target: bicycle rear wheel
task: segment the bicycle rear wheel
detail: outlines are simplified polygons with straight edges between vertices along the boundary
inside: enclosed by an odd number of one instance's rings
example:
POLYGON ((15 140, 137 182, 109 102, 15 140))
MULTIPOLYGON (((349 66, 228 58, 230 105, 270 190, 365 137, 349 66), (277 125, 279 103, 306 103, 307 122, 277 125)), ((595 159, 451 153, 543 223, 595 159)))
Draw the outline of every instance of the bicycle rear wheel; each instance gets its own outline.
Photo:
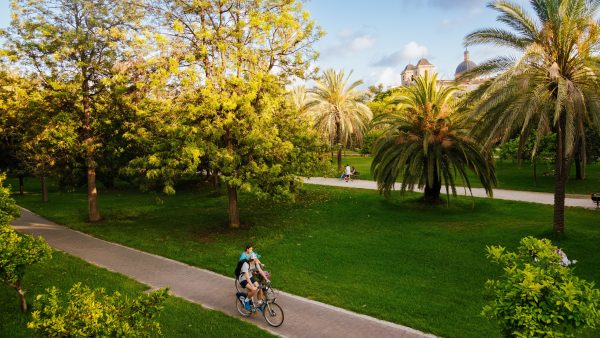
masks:
POLYGON ((235 278, 234 283, 235 283, 235 287, 238 293, 239 292, 244 292, 245 290, 245 288, 242 288, 239 282, 238 278, 235 278))
POLYGON ((278 304, 274 303, 267 303, 264 308, 263 315, 265 319, 269 325, 274 327, 278 327, 283 324, 284 318, 284 313, 282 309, 278 304))
POLYGON ((241 303, 239 299, 236 299, 236 308, 241 315, 245 317, 248 317, 253 312, 246 310, 245 306, 241 303))

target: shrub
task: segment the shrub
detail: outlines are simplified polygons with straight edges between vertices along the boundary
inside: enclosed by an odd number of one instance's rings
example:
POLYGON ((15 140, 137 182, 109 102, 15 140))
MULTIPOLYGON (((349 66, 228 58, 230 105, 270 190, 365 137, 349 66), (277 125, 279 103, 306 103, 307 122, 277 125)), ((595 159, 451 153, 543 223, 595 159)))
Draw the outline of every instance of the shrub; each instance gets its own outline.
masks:
POLYGON ((27 312, 27 305, 24 291, 22 287, 22 280, 25 273, 25 269, 32 264, 43 261, 51 257, 51 248, 40 238, 36 239, 29 235, 19 234, 14 231, 8 224, 13 218, 19 216, 19 211, 14 201, 10 196, 8 188, 3 187, 3 182, 5 178, 5 174, 0 174, 0 279, 7 285, 15 289, 19 297, 21 310, 27 312))
POLYGON ((122 296, 117 292, 111 295, 106 295, 104 289, 91 289, 78 283, 69 290, 64 304, 59 292, 55 287, 46 290, 47 294, 38 295, 34 303, 34 310, 31 321, 27 325, 29 329, 34 329, 44 336, 59 337, 145 337, 160 333, 160 325, 155 320, 162 308, 162 304, 168 295, 168 290, 163 289, 131 299, 122 296))
POLYGON ((16 205, 15 201, 10 197, 10 192, 9 188, 4 187, 3 184, 6 177, 5 174, 0 174, 0 226, 6 225, 13 219, 19 216, 19 210, 16 205))
POLYGON ((598 306, 600 301, 600 291, 594 288, 594 284, 573 276, 571 267, 561 265, 557 247, 553 246, 549 240, 527 237, 522 239, 516 252, 507 252, 504 247, 498 246, 487 247, 487 257, 502 267, 504 273, 500 278, 486 281, 486 289, 492 294, 492 301, 483 307, 482 315, 498 322, 504 335, 508 337, 539 336, 556 337, 573 335, 584 327, 595 327, 600 321, 598 306))
POLYGON ((42 238, 35 238, 29 235, 16 233, 11 227, 4 225, 0 227, 0 279, 7 285, 15 289, 19 295, 21 308, 23 312, 27 312, 27 305, 22 285, 22 281, 26 268, 33 264, 44 261, 50 258, 52 250, 42 238))

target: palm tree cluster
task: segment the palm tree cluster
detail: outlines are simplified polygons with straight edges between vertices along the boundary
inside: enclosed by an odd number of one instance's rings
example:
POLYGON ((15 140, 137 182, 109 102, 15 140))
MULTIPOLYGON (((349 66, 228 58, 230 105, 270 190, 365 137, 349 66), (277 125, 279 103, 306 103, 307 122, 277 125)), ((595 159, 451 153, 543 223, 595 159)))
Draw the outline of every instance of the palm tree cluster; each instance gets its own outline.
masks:
POLYGON ((455 95, 460 88, 456 86, 441 87, 437 82, 437 76, 426 73, 425 76, 416 78, 412 86, 404 87, 394 95, 391 102, 396 107, 391 113, 379 115, 374 121, 375 126, 382 126, 386 133, 375 143, 372 171, 378 183, 379 190, 388 197, 398 177, 401 182, 401 191, 411 190, 416 186, 424 189, 424 200, 431 203, 439 202, 441 188, 444 184, 448 196, 450 191, 456 196, 456 182, 458 178, 470 191, 471 187, 468 170, 474 171, 482 183, 488 194, 492 195, 492 187, 497 183, 490 154, 481 151, 481 147, 471 136, 468 121, 456 111, 458 102, 455 95))
POLYGON ((364 103, 366 94, 358 88, 364 82, 360 80, 350 83, 351 72, 347 75, 342 71, 336 71, 328 68, 316 82, 315 87, 307 91, 302 87, 295 88, 290 92, 292 102, 301 114, 310 118, 313 122, 315 128, 322 137, 324 141, 332 147, 337 147, 337 159, 338 171, 341 171, 342 163, 342 147, 350 145, 354 141, 360 143, 372 117, 369 107, 364 103))
POLYGON ((473 116, 477 122, 476 135, 489 146, 518 135, 525 139, 532 134, 536 136, 536 145, 549 133, 556 133, 554 220, 554 231, 560 234, 564 233, 564 205, 566 181, 574 156, 585 156, 585 129, 587 125, 600 126, 600 70, 597 52, 600 45, 600 27, 596 19, 600 4, 599 0, 531 0, 530 5, 536 17, 530 16, 524 7, 509 1, 499 0, 491 2, 488 6, 499 13, 498 20, 509 26, 511 30, 492 28, 482 29, 468 35, 465 39, 465 45, 488 44, 510 48, 521 53, 519 58, 506 56, 498 57, 485 62, 465 76, 469 77, 485 74, 496 75, 493 79, 472 94, 473 116))

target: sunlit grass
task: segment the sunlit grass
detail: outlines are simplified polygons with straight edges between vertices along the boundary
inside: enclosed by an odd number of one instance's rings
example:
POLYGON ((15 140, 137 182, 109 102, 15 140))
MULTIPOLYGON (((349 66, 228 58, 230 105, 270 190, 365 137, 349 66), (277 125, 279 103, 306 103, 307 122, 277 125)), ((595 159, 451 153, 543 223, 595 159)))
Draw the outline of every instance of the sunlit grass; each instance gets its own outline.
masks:
MULTIPOLYGON (((552 237, 552 206, 483 199, 460 198, 452 201, 449 206, 424 207, 413 194, 401 199, 395 195, 391 201, 384 200, 374 191, 308 186, 295 203, 283 204, 256 201, 250 196, 242 194, 240 202, 242 219, 246 226, 238 230, 227 230, 226 197, 200 189, 189 189, 158 201, 155 195, 128 190, 100 192, 100 208, 106 220, 97 224, 86 223, 86 199, 83 193, 51 194, 49 203, 43 204, 36 195, 16 196, 20 204, 58 222, 103 238, 215 271, 225 275, 231 275, 240 252, 248 241, 253 244, 272 273, 275 286, 296 294, 447 337, 490 337, 498 335, 498 328, 478 315, 484 303, 483 286, 486 279, 500 272, 485 259, 485 245, 499 244, 514 248, 522 236, 552 237)), ((556 241, 570 257, 579 260, 575 274, 590 280, 600 281, 600 260, 596 254, 600 231, 597 225, 598 213, 593 210, 567 209, 567 237, 556 241)))

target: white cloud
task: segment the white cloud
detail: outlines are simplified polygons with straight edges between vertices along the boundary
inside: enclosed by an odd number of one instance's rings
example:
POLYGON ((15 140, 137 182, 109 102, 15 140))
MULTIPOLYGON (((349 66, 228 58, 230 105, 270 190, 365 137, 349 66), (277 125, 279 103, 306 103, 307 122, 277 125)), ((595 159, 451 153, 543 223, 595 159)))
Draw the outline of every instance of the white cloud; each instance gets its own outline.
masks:
POLYGON ((371 74, 371 78, 374 80, 375 84, 382 84, 386 87, 392 87, 397 86, 401 84, 401 75, 399 70, 395 68, 391 67, 387 67, 380 72, 374 73, 371 74))
POLYGON ((405 45, 402 51, 402 55, 405 60, 412 60, 419 59, 428 55, 428 51, 427 47, 418 44, 417 42, 412 41, 405 45))
POLYGON ((418 44, 417 42, 411 41, 403 47, 402 51, 397 51, 383 57, 377 61, 371 63, 372 66, 381 67, 391 67, 395 66, 404 65, 410 62, 414 62, 419 59, 428 55, 428 51, 427 47, 418 44))
POLYGON ((350 50, 355 52, 358 51, 365 49, 371 48, 375 44, 375 40, 372 36, 368 35, 363 35, 365 36, 358 36, 353 39, 350 44, 350 50))
POLYGON ((376 43, 376 38, 371 34, 353 31, 349 29, 344 29, 337 34, 337 38, 329 44, 329 46, 323 49, 321 53, 322 58, 346 56, 372 48, 376 43))

